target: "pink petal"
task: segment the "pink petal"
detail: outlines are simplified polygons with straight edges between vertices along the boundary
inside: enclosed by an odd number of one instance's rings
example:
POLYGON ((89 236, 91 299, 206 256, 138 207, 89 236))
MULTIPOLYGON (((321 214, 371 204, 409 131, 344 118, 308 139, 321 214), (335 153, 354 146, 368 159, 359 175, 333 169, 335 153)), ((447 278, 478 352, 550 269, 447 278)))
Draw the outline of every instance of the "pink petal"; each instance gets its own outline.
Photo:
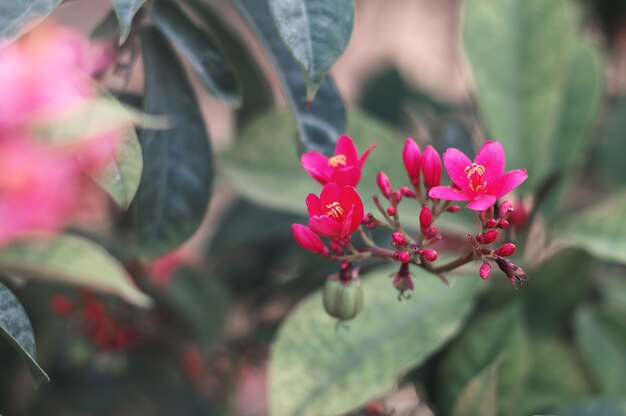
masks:
POLYGON ((292 224, 292 227, 291 227, 294 238, 299 245, 305 249, 312 252, 324 256, 328 256, 329 252, 328 248, 324 245, 319 236, 314 233, 307 227, 303 225, 299 224, 292 224))
POLYGON ((310 216, 319 215, 323 215, 323 213, 321 209, 321 205, 320 200, 315 194, 312 193, 307 196, 306 201, 307 208, 309 215, 310 216))
POLYGON ((309 175, 319 182, 323 185, 330 181, 331 177, 334 172, 334 169, 328 165, 328 158, 319 152, 306 152, 301 157, 301 165, 309 175))
POLYGON ((456 148, 448 148, 443 155, 443 161, 448 175, 454 184, 455 184, 465 192, 470 194, 469 179, 465 170, 472 162, 468 157, 456 148))
POLYGON ((525 169, 518 169, 511 171, 507 172, 498 179, 491 188, 491 192, 495 194, 495 196, 499 198, 507 194, 515 188, 525 181, 528 176, 525 169))
POLYGON ((369 154, 374 147, 376 147, 376 144, 373 144, 365 150, 358 161, 357 165, 359 168, 363 168, 362 167, 369 155, 369 154))
POLYGON ((309 228, 316 234, 320 236, 333 238, 341 236, 342 224, 324 215, 320 216, 312 216, 309 220, 309 228))
POLYGON ((504 173, 505 157, 504 150, 500 142, 494 141, 487 141, 478 152, 475 159, 475 163, 484 167, 486 176, 485 178, 489 183, 493 183, 496 179, 504 173))
POLYGON ((339 202, 341 197, 342 189, 338 184, 332 182, 328 182, 323 188, 320 195, 320 202, 322 207, 324 207, 335 202, 339 202))
POLYGON ((358 159, 358 155, 356 147, 353 140, 347 135, 343 135, 339 137, 336 146, 335 155, 346 155, 346 166, 351 166, 357 164, 358 159))
POLYGON ((460 190, 451 187, 445 186, 436 186, 431 189, 428 194, 429 197, 435 199, 439 199, 455 201, 467 201, 472 199, 460 190))
POLYGON ((345 216, 343 221, 341 233, 341 237, 342 239, 349 238, 353 231, 351 228, 352 226, 352 222, 354 211, 352 208, 345 216))
POLYGON ((484 211, 490 208, 496 201, 496 196, 492 195, 486 195, 481 198, 477 200, 473 201, 466 205, 466 207, 475 211, 484 211))
POLYGON ((349 234, 353 233, 358 228, 362 222, 364 214, 364 209, 362 201, 356 190, 352 186, 347 186, 342 189, 342 193, 340 201, 340 204, 344 209, 349 208, 352 214, 350 220, 346 217, 344 221, 349 223, 349 234))
POLYGON ((334 172, 331 178, 330 182, 334 182, 341 186, 356 186, 360 180, 361 174, 361 169, 357 166, 351 166, 353 167, 339 169, 334 172))

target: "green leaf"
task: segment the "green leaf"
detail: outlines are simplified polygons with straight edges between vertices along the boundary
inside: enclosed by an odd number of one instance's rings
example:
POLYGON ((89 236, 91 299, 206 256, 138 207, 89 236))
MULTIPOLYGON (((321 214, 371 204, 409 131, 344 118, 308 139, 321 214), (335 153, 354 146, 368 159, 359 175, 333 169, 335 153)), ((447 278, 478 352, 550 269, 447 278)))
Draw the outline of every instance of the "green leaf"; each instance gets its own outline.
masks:
POLYGON ((606 139, 602 154, 602 162, 600 166, 605 177, 612 186, 622 186, 626 185, 626 173, 623 167, 623 156, 626 151, 626 99, 622 99, 617 104, 613 110, 608 121, 606 131, 606 139))
POLYGON ((195 274, 189 270, 183 270, 176 273, 168 287, 167 294, 177 309, 187 317, 198 333, 205 351, 210 350, 223 332, 228 316, 229 305, 228 294, 224 288, 215 277, 195 274))
POLYGON ((269 0, 270 9, 280 36, 294 57, 304 70, 307 86, 307 101, 312 102, 316 92, 330 68, 346 48, 352 32, 354 21, 354 0, 269 0))
POLYGON ((497 377, 500 360, 497 359, 489 365, 477 375, 469 381, 460 393, 455 403, 452 416, 497 416, 497 377))
POLYGON ((503 310, 496 310, 474 322, 464 331, 459 340, 454 343, 444 358, 440 370, 440 396, 438 402, 442 409, 444 414, 448 414, 455 399, 463 389, 465 385, 485 368, 495 362, 498 357, 501 361, 497 373, 498 410, 497 414, 508 415, 515 414, 524 393, 522 387, 526 378, 530 364, 527 335, 523 324, 521 308, 514 304, 503 310))
POLYGON ((0 250, 0 269, 12 275, 23 277, 49 280, 89 287, 91 289, 118 295, 130 303, 140 307, 148 307, 151 303, 151 299, 137 289, 129 276, 122 266, 102 247, 89 240, 80 237, 69 235, 54 235, 25 237, 0 250))
POLYGON ((0 43, 13 40, 19 36, 32 28, 40 22, 46 17, 60 4, 62 0, 20 0, 18 1, 6 1, 0 2, 0 43))
POLYGON ((524 399, 521 403, 522 410, 520 414, 529 415, 544 411, 548 411, 556 406, 567 404, 578 398, 591 394, 592 388, 578 357, 577 353, 567 344, 552 337, 532 337, 531 344, 532 364, 526 384, 524 399))
POLYGON ((36 346, 32 327, 29 319, 23 307, 13 293, 4 285, 0 284, 0 335, 6 339, 28 365, 34 378, 39 382, 50 382, 49 377, 36 361, 36 346))
POLYGON ((566 0, 473 0, 466 2, 463 35, 465 48, 471 63, 477 87, 477 98, 481 113, 492 137, 502 142, 507 153, 507 165, 512 168, 526 168, 530 173, 525 187, 535 187, 550 172, 553 155, 555 130, 558 122, 567 81, 563 74, 567 74, 576 37, 576 22, 573 2, 566 0))
POLYGON ((575 326, 576 343, 583 352, 594 373, 596 379, 604 392, 609 394, 626 395, 626 335, 612 331, 611 325, 595 312, 589 309, 582 309, 576 317, 575 326))
POLYGON ((555 227, 558 237, 564 240, 568 244, 586 249, 590 253, 598 258, 622 263, 626 263, 626 222, 622 220, 626 214, 626 192, 622 191, 613 195, 608 199, 604 200, 588 209, 573 216, 567 218, 555 227))
POLYGON ((144 111, 151 114, 166 115, 171 124, 172 128, 157 130, 146 129, 142 131, 141 138, 144 166, 141 183, 137 192, 134 207, 135 238, 140 254, 147 259, 156 258, 178 247, 194 234, 202 222, 210 200, 213 175, 212 151, 202 116, 195 96, 174 53, 160 34, 153 29, 147 28, 141 35, 146 73, 146 89, 144 101, 144 111))
POLYGON ((521 293, 524 299, 525 314, 531 329, 551 333, 567 330, 566 324, 571 321, 571 316, 573 312, 588 291, 588 287, 592 274, 593 259, 584 251, 579 249, 569 249, 560 252, 543 263, 539 269, 532 272, 532 284, 527 285, 521 293))
POLYGON ((451 288, 446 286, 433 276, 421 272, 415 279, 415 290, 411 299, 399 303, 388 276, 394 269, 386 268, 372 273, 363 280, 364 306, 359 316, 349 323, 349 329, 336 328, 336 322, 325 313, 319 291, 306 299, 290 314, 278 333, 271 350, 270 381, 271 415, 299 415, 342 414, 393 388, 398 377, 409 369, 422 363, 456 333, 469 310, 480 286, 476 279, 457 279, 451 288))
POLYGON ((112 0, 112 4, 120 25, 120 34, 119 45, 123 44, 127 39, 130 33, 133 19, 138 11, 147 0, 112 0))
POLYGON ((240 97, 237 80, 232 67, 221 48, 210 38, 209 33, 195 25, 175 3, 168 1, 156 2, 149 13, 151 20, 155 27, 183 53, 206 88, 217 97, 233 107, 238 107, 240 103, 240 97))
POLYGON ((282 86, 287 100, 294 111, 300 145, 300 151, 319 151, 328 155, 333 154, 336 140, 345 131, 345 109, 341 98, 330 78, 326 77, 319 89, 315 101, 311 104, 307 104, 306 97, 306 84, 301 69, 287 50, 279 35, 272 18, 267 0, 235 0, 235 4, 263 43, 267 52, 273 63, 282 86))
POLYGON ((604 398, 600 397, 582 400, 570 405, 563 407, 556 412, 559 416, 626 416, 626 400, 617 398, 604 398))

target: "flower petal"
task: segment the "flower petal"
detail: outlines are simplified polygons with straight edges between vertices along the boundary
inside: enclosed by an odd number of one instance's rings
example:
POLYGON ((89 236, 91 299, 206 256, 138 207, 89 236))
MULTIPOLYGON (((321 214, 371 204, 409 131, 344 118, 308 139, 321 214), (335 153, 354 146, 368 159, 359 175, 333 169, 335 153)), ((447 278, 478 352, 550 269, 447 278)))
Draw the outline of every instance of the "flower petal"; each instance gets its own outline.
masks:
POLYGON ((356 147, 352 138, 346 135, 341 135, 337 142, 335 151, 335 155, 344 155, 346 158, 346 166, 356 165, 358 160, 358 155, 356 147))
POLYGON ((362 167, 369 155, 369 154, 374 147, 376 147, 376 144, 373 144, 365 150, 358 161, 357 165, 359 168, 363 168, 362 167))
POLYGON ((475 163, 484 167, 486 176, 485 178, 490 184, 497 180, 504 172, 505 160, 505 155, 503 147, 499 141, 486 141, 484 145, 478 151, 475 159, 475 163))
POLYGON ((324 256, 328 256, 329 252, 328 248, 324 245, 319 236, 314 233, 307 227, 303 225, 299 224, 292 224, 291 228, 293 236, 297 243, 303 248, 314 253, 324 256))
POLYGON ((301 157, 301 165, 309 175, 319 182, 323 185, 330 181, 335 169, 328 165, 328 158, 319 152, 306 152, 301 157))
POLYGON ((353 231, 351 228, 352 224, 352 220, 354 212, 354 210, 350 208, 350 211, 345 215, 342 226, 341 235, 340 237, 343 239, 349 238, 353 231))
POLYGON ((467 201, 472 199, 460 190, 451 187, 445 186, 436 186, 431 189, 428 194, 429 197, 435 199, 439 199, 455 201, 467 201))
POLYGON ((491 188, 491 192, 497 197, 499 198, 507 194, 515 188, 525 181, 528 176, 525 169, 519 169, 507 172, 498 179, 491 188))
POLYGON ((341 236, 342 224, 324 215, 319 216, 312 216, 309 220, 308 224, 310 229, 316 234, 320 236, 333 238, 341 236))
POLYGON ((306 201, 307 208, 309 215, 310 216, 319 215, 323 215, 323 213, 321 209, 321 205, 320 200, 315 194, 312 193, 307 196, 306 201))
POLYGON ((342 192, 341 187, 337 184, 332 182, 328 182, 323 188, 320 195, 320 202, 322 208, 335 202, 339 202, 342 192))
POLYGON ((479 199, 471 202, 465 206, 475 211, 484 211, 488 209, 495 204, 497 198, 493 195, 485 195, 479 199))
POLYGON ((358 228, 362 222, 364 214, 364 207, 361 199, 357 191, 352 186, 347 186, 342 189, 342 193, 340 201, 340 205, 346 210, 349 209, 351 212, 351 218, 345 217, 344 221, 349 223, 349 234, 353 233, 358 228))
POLYGON ((468 176, 465 170, 472 162, 466 155, 456 148, 448 148, 443 155, 443 161, 448 175, 454 184, 455 184, 466 193, 470 193, 469 180, 468 176))
POLYGON ((353 167, 339 169, 335 171, 331 177, 330 182, 334 182, 341 186, 356 186, 360 180, 361 174, 361 169, 357 166, 351 166, 353 167))

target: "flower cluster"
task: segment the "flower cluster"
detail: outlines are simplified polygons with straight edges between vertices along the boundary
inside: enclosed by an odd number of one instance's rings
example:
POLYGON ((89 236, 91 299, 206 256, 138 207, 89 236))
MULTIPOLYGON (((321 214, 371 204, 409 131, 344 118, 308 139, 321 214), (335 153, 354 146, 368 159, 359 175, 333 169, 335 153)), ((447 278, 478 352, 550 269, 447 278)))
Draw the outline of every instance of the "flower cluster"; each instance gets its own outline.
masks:
POLYGON ((522 287, 528 276, 509 259, 516 251, 515 244, 502 240, 515 212, 512 201, 503 201, 495 214, 496 202, 522 183, 528 176, 524 169, 504 172, 505 160, 504 150, 500 142, 488 141, 481 147, 473 161, 457 149, 447 149, 443 156, 443 163, 437 151, 430 145, 422 149, 410 138, 406 139, 402 157, 410 185, 394 188, 387 174, 378 172, 377 182, 382 198, 374 194, 373 199, 379 213, 364 213, 363 203, 355 188, 361 177, 361 170, 373 146, 368 148, 360 158, 353 140, 345 135, 338 139, 335 155, 329 157, 313 152, 302 155, 301 164, 312 177, 323 185, 320 195, 311 194, 305 199, 310 219, 308 225, 292 224, 293 236, 300 246, 314 253, 342 262, 341 272, 329 278, 324 293, 324 305, 329 314, 341 320, 353 319, 362 306, 362 295, 358 278, 358 268, 353 268, 352 263, 372 257, 384 258, 400 263, 398 272, 392 275, 392 284, 399 292, 398 299, 408 297, 414 286, 409 265, 413 265, 430 271, 447 283, 446 273, 472 261, 481 264, 477 274, 484 280, 490 276, 492 263, 496 264, 515 287, 522 287), (442 214, 459 212, 461 207, 452 203, 466 200, 468 209, 475 211, 480 224, 480 232, 467 236, 468 246, 463 254, 443 265, 435 266, 439 256, 434 247, 442 238, 435 223, 442 214), (420 229, 415 232, 408 232, 400 222, 398 206, 403 200, 414 200, 420 229), (380 227, 391 231, 390 249, 377 246, 368 231, 380 227), (354 248, 352 237, 357 231, 365 247, 354 248), (451 181, 451 186, 441 186, 443 165, 451 181), (322 238, 331 239, 327 247, 322 238))

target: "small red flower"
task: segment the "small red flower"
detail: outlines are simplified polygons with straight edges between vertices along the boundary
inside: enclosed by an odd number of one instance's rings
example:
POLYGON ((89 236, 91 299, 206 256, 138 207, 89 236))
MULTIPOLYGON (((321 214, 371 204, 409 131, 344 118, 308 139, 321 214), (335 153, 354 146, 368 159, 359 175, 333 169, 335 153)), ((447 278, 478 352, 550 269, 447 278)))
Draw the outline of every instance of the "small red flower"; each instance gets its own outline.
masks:
POLYGON ((318 254, 322 256, 328 256, 329 252, 328 248, 324 245, 320 238, 317 234, 313 233, 309 227, 299 224, 292 224, 292 228, 291 226, 293 236, 297 243, 303 248, 314 253, 318 254))
POLYGON ((319 199, 315 194, 309 194, 306 200, 308 210, 310 217, 308 227, 316 234, 323 237, 335 238, 339 238, 343 239, 349 237, 359 226, 363 220, 364 212, 363 204, 360 197, 353 186, 341 186, 335 183, 329 183, 323 186, 319 199))
POLYGON ((357 150, 353 140, 349 136, 343 135, 337 140, 335 155, 329 158, 318 152, 308 152, 302 155, 301 160, 301 165, 307 172, 313 178, 323 185, 333 182, 341 186, 356 186, 360 180, 362 167, 374 145, 370 146, 359 158, 357 150))
POLYGON ((499 142, 487 141, 478 152, 474 161, 470 161, 467 156, 457 149, 451 148, 444 153, 443 160, 449 176, 456 187, 440 186, 432 188, 429 192, 429 198, 458 201, 471 201, 466 207, 476 211, 485 211, 493 205, 497 199, 505 195, 518 186, 528 177, 525 169, 518 169, 504 173, 505 160, 504 149, 499 142))

